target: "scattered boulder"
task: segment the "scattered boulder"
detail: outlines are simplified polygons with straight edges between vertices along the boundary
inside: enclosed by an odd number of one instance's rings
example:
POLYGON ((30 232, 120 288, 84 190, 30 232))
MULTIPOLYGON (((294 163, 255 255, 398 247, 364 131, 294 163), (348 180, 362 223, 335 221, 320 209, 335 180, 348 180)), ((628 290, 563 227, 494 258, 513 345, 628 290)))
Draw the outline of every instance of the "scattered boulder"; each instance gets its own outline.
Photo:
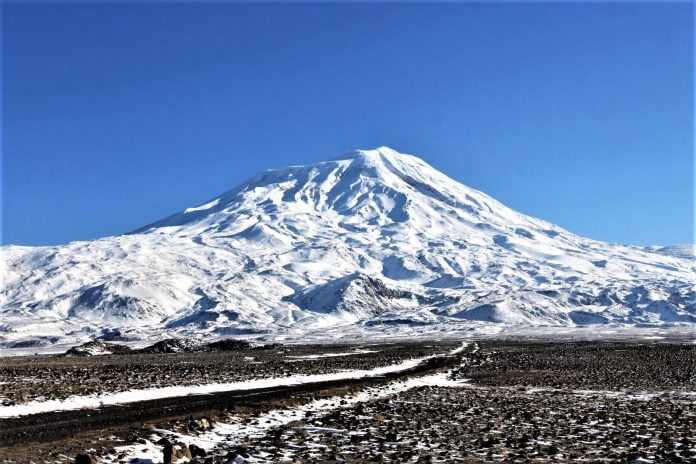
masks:
POLYGON ((189 430, 194 430, 200 432, 205 432, 210 430, 213 428, 212 421, 205 417, 203 417, 198 419, 192 420, 189 425, 189 430))
POLYGON ((172 443, 165 439, 163 439, 157 442, 163 446, 163 464, 173 464, 174 455, 174 451, 172 443))
POLYGON ((188 448, 189 448, 189 451, 192 458, 199 457, 206 457, 207 453, 204 449, 194 444, 190 444, 188 448))
POLYGON ((162 440, 164 445, 163 448, 163 464, 175 464, 184 460, 185 459, 189 460, 192 458, 192 454, 187 445, 181 442, 172 443, 165 439, 162 440))
POLYGON ((174 445, 175 449, 175 452, 179 454, 179 459, 186 459, 190 460, 192 457, 192 455, 190 451, 189 446, 182 442, 178 442, 174 445))
POLYGON ((74 464, 98 464, 98 462, 97 458, 92 456, 88 454, 78 454, 74 460, 74 464))

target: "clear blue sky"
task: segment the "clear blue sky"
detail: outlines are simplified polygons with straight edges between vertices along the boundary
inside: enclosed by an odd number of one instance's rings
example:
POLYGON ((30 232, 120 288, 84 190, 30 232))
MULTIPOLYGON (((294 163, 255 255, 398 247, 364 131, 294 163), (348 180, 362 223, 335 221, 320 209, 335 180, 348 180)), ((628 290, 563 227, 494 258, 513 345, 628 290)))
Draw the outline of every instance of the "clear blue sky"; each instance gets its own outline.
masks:
POLYGON ((55 244, 127 232, 222 193, 260 170, 329 159, 351 149, 385 145, 417 155, 459 181, 483 191, 514 208, 592 238, 639 245, 693 242, 693 8, 690 3, 368 4, 309 4, 75 3, 3 3, 3 244, 55 244))

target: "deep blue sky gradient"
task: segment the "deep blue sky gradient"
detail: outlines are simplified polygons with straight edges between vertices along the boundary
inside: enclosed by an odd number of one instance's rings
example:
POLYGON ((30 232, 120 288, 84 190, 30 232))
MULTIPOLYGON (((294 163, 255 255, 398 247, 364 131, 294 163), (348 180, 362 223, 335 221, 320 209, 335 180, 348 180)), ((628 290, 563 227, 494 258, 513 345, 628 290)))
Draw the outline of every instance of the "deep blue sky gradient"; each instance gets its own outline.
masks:
POLYGON ((3 3, 3 244, 54 244, 127 232, 222 193, 261 170, 329 159, 351 149, 386 145, 421 157, 455 179, 487 193, 511 207, 595 239, 644 245, 693 242, 693 6, 689 3, 327 4, 3 3))

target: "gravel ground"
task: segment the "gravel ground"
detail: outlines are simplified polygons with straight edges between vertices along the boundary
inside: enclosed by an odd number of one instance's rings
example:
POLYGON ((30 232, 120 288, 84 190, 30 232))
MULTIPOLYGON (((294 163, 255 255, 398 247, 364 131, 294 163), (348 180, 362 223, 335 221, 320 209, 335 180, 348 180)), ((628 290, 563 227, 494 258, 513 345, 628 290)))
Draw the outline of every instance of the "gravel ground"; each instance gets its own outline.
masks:
POLYGON ((576 395, 565 392, 531 392, 497 388, 433 388, 423 387, 399 394, 387 400, 369 402, 348 410, 336 411, 321 417, 308 417, 303 421, 276 430, 259 440, 230 449, 233 454, 248 454, 261 461, 272 462, 283 460, 306 462, 448 462, 452 461, 559 462, 634 462, 639 458, 659 462, 696 462, 696 408, 694 400, 666 395, 649 400, 638 400, 626 397, 610 398, 600 394, 576 395))
POLYGON ((271 348, 252 348, 223 352, 197 352, 187 353, 106 355, 77 357, 73 356, 37 356, 0 358, 0 405, 9 405, 35 400, 63 399, 70 396, 118 392, 132 389, 242 381, 256 378, 288 376, 294 374, 322 374, 341 370, 370 369, 397 363, 401 360, 412 357, 420 357, 452 349, 458 343, 452 342, 438 345, 423 343, 408 343, 371 345, 288 345, 271 348))
POLYGON ((462 369, 462 374, 471 379, 474 383, 483 385, 544 386, 561 388, 613 390, 623 389, 679 390, 696 391, 696 345, 691 340, 680 343, 618 343, 614 342, 536 343, 490 341, 481 343, 481 349, 471 357, 469 364, 462 369))
MULTIPOLYGON (((263 429, 255 436, 224 438, 203 454, 192 458, 193 463, 286 462, 356 463, 371 462, 609 462, 626 463, 671 462, 696 462, 696 345, 690 340, 672 343, 590 342, 563 343, 481 340, 461 352, 461 366, 447 371, 446 378, 468 382, 458 386, 422 386, 354 404, 338 399, 330 410, 305 412, 298 420, 263 429)), ((103 432, 80 435, 60 442, 5 449, 0 445, 0 462, 73 462, 76 452, 85 451, 105 462, 162 462, 163 454, 150 461, 132 461, 127 453, 116 451, 120 445, 134 444, 133 451, 157 445, 159 451, 166 443, 152 438, 168 436, 152 430, 165 429, 191 437, 200 436, 201 416, 169 418, 152 424, 134 424, 103 432)), ((433 344, 384 345, 357 356, 309 359, 300 356, 321 354, 323 348, 335 354, 349 351, 344 347, 291 347, 256 359, 268 363, 263 372, 276 372, 283 369, 330 369, 349 363, 374 366, 404 357, 407 352, 419 356, 451 350, 452 342, 438 347, 433 344)), ((253 399, 240 408, 205 413, 215 429, 225 423, 247 424, 263 418, 269 411, 297 408, 322 398, 359 394, 366 386, 354 385, 258 402, 253 399)), ((188 354, 169 355, 167 365, 187 365, 188 354)), ((219 355, 197 353, 193 358, 216 360, 223 362, 219 355)), ((246 366, 238 359, 228 366, 246 366)), ((369 349, 352 345, 351 349, 369 349)), ((157 358, 148 358, 157 366, 157 358)))
POLYGON ((487 341, 464 354, 462 366, 450 373, 451 378, 471 378, 471 383, 459 388, 421 387, 345 409, 337 409, 327 414, 307 415, 304 420, 273 429, 263 437, 243 443, 223 444, 208 462, 232 462, 240 456, 256 462, 552 462, 696 462, 696 415, 695 376, 696 347, 692 344, 567 343, 539 344, 487 341))

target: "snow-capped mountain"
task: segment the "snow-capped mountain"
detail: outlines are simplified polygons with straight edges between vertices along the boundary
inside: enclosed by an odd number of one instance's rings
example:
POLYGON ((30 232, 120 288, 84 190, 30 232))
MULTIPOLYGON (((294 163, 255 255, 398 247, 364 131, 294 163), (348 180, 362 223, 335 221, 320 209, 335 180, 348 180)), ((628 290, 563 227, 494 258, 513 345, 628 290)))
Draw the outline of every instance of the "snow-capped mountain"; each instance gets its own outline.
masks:
POLYGON ((363 330, 405 333, 424 326, 446 330, 491 324, 566 326, 597 324, 651 324, 696 323, 696 259, 687 253, 671 253, 668 248, 642 248, 605 243, 579 237, 550 223, 515 212, 485 194, 454 181, 416 157, 382 148, 352 152, 332 161, 264 172, 217 198, 125 235, 52 247, 3 246, 0 342, 43 336, 53 340, 77 340, 104 334, 146 336, 156 333, 223 335, 251 333, 332 334, 363 330))

